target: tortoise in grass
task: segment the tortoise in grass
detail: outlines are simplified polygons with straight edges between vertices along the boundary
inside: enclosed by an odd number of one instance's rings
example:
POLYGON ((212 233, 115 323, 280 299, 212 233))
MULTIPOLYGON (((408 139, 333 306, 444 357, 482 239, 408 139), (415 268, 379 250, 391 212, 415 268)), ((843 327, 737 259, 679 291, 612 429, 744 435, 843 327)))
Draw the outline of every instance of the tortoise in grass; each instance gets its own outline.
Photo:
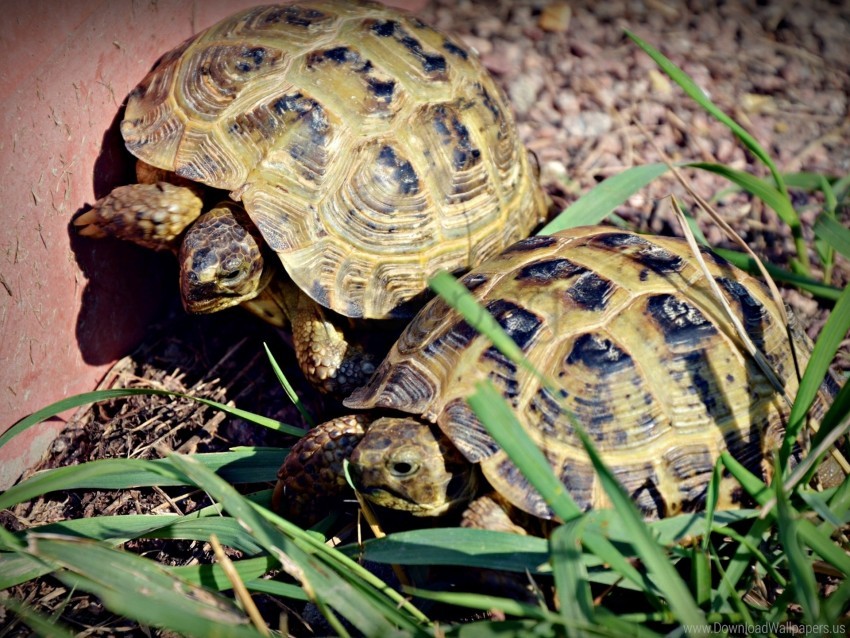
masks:
MULTIPOLYGON (((579 507, 585 510, 609 504, 563 405, 573 413, 625 489, 648 520, 702 509, 716 460, 725 450, 756 475, 768 478, 772 467, 771 452, 779 447, 791 406, 746 352, 685 240, 648 236, 602 227, 586 227, 520 241, 460 280, 514 340, 538 370, 557 382, 557 394, 505 357, 440 298, 434 299, 411 321, 367 385, 351 394, 344 405, 370 412, 329 421, 300 439, 281 467, 275 493, 275 507, 307 524, 322 515, 316 493, 337 494, 346 483, 336 475, 344 458, 350 458, 350 475, 357 489, 375 503, 421 516, 438 515, 482 495, 465 513, 466 524, 517 531, 521 528, 491 506, 500 502, 536 519, 550 519, 554 514, 483 427, 465 400, 479 380, 488 379, 497 387, 579 507)), ((793 357, 780 311, 763 284, 708 250, 701 251, 708 270, 753 342, 763 352, 793 400, 798 386, 793 357)), ((739 507, 743 496, 735 480, 725 475, 719 489, 719 508, 739 507)), ((810 357, 810 341, 795 332, 794 345, 801 368, 810 357)), ((835 388, 825 382, 811 412, 817 421, 835 388)))
POLYGON ((154 249, 171 249, 179 254, 182 301, 189 312, 210 312, 241 303, 274 324, 292 324, 297 358, 308 377, 325 391, 345 392, 363 383, 374 368, 369 355, 348 342, 345 332, 352 320, 408 317, 430 275, 439 270, 465 271, 528 234, 545 216, 546 202, 503 95, 474 54, 461 43, 429 27, 417 19, 376 3, 329 0, 254 7, 229 17, 165 54, 129 97, 121 128, 126 147, 139 159, 139 184, 119 187, 74 221, 83 236, 113 235, 154 249), (231 200, 202 215, 201 185, 229 192, 231 200))

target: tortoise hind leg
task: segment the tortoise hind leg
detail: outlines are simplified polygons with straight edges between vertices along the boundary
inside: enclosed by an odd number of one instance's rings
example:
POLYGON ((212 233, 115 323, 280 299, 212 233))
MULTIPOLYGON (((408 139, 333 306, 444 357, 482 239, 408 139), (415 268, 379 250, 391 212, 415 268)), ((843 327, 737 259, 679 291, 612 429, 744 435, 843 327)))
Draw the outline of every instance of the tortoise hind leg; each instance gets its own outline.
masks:
POLYGON ((185 228, 199 216, 202 206, 202 200, 190 189, 165 182, 158 182, 154 184, 133 184, 116 188, 110 194, 96 202, 90 210, 75 219, 74 223, 80 235, 98 238, 113 236, 155 250, 177 250, 178 240, 185 228))

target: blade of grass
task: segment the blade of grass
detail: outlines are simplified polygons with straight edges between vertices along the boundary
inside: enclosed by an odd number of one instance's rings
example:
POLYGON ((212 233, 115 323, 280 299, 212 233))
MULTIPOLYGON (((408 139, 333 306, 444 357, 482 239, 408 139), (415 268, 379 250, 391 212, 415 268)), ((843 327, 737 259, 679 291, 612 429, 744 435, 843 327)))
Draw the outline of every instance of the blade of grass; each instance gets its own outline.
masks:
POLYGON ((794 444, 798 438, 806 419, 809 410, 816 397, 822 382, 826 376, 830 365, 843 339, 850 329, 850 285, 844 289, 829 316, 814 347, 806 369, 802 379, 790 414, 779 457, 780 466, 785 468, 794 444))
POLYGON ((850 579, 845 579, 826 600, 823 605, 824 617, 828 619, 841 619, 846 621, 847 610, 850 605, 850 579))
MULTIPOLYGON (((523 474, 541 494, 556 514, 565 522, 580 515, 580 511, 561 483, 553 473, 541 451, 523 430, 516 417, 492 385, 477 384, 475 393, 467 399, 470 406, 500 446, 509 452, 511 459, 523 474), (505 424, 490 430, 490 424, 505 424), (540 484, 533 483, 539 478, 540 484)), ((515 342, 507 335, 498 323, 455 278, 445 272, 439 272, 429 282, 430 286, 466 319, 468 323, 491 341, 496 348, 515 363, 525 369, 548 388, 553 388, 552 384, 531 365, 515 342)), ((645 579, 616 549, 603 535, 587 535, 584 540, 587 548, 621 574, 648 592, 652 592, 652 588, 645 579)))
MULTIPOLYGON (((774 481, 775 495, 778 505, 777 519, 778 534, 791 576, 788 580, 792 589, 797 595, 793 598, 802 606, 804 619, 812 626, 820 616, 820 605, 817 595, 818 588, 811 562, 807 557, 798 535, 798 525, 793 515, 790 504, 780 481, 774 481)), ((777 474, 781 471, 778 466, 775 470, 777 474)))
MULTIPOLYGON (((166 515, 117 515, 72 519, 28 528, 28 532, 43 534, 55 534, 92 540, 107 541, 112 544, 119 544, 135 538, 162 538, 192 540, 207 540, 210 533, 216 533, 224 544, 249 555, 255 555, 261 552, 261 547, 230 518, 216 517, 199 518, 192 516, 166 515)), ((22 540, 25 536, 26 532, 19 532, 15 535, 22 540)))
MULTIPOLYGON (((790 202, 790 198, 783 177, 770 156, 752 135, 715 105, 700 87, 668 58, 655 48, 631 32, 626 29, 626 35, 655 61, 664 72, 683 89, 686 94, 716 119, 728 127, 750 152, 758 158, 769 170, 779 193, 790 202)), ((803 237, 799 217, 794 210, 793 215, 786 209, 789 219, 785 220, 789 227, 794 238, 797 254, 803 273, 809 275, 810 269, 806 242, 803 237)))
POLYGON ((686 633, 693 633, 696 629, 688 630, 688 626, 694 628, 706 625, 704 614, 696 604, 687 587, 668 559, 664 552, 650 533, 634 503, 602 460, 589 437, 582 427, 577 427, 576 431, 592 463, 604 490, 615 510, 620 516, 633 530, 633 543, 646 567, 663 593, 677 621, 683 625, 686 633))
MULTIPOLYGON (((472 410, 501 448, 507 451, 511 459, 522 474, 540 493, 556 514, 566 522, 580 515, 580 510, 553 472, 541 451, 520 425, 515 415, 489 380, 476 384, 476 391, 466 399, 472 410)), ((586 548, 627 579, 640 586, 655 602, 654 589, 645 576, 638 572, 603 534, 585 534, 582 540, 586 548)))
POLYGON ((190 585, 167 573, 163 567, 153 561, 91 541, 30 535, 28 552, 62 569, 55 572, 57 578, 69 585, 97 595, 110 610, 147 625, 167 628, 189 636, 220 636, 255 637, 260 635, 246 623, 246 619, 230 600, 213 592, 190 585))
MULTIPOLYGON (((38 473, 21 483, 0 494, 0 510, 53 491, 88 488, 95 489, 122 489, 151 486, 191 485, 190 481, 170 464, 168 458, 151 461, 139 459, 103 459, 77 465, 57 468, 38 473)), ((286 450, 255 448, 246 448, 230 452, 193 455, 195 459, 232 483, 244 483, 273 481, 286 450)))
POLYGON ((11 439, 35 424, 58 415, 68 410, 92 403, 131 396, 142 395, 154 395, 189 399, 214 408, 228 414, 268 428, 297 436, 303 435, 303 430, 266 417, 210 400, 174 392, 150 388, 127 388, 121 389, 102 390, 79 394, 61 400, 47 406, 20 420, 0 436, 0 448, 11 439))
MULTIPOLYGON (((301 583, 307 594, 320 608, 329 605, 344 615, 346 619, 366 635, 385 635, 394 631, 397 625, 414 634, 423 633, 422 629, 406 615, 402 613, 386 595, 376 592, 372 596, 364 593, 365 585, 355 586, 347 579, 355 577, 350 573, 340 574, 327 568, 311 553, 304 550, 312 544, 312 540, 305 532, 301 544, 283 534, 270 524, 257 509, 226 482, 189 457, 174 454, 168 458, 182 472, 223 506, 225 510, 254 535, 257 542, 282 564, 285 571, 301 583)), ((338 632, 345 633, 344 628, 333 615, 329 614, 327 618, 338 632)))
POLYGON ((762 179, 748 173, 736 170, 726 165, 704 162, 695 162, 687 165, 691 167, 701 169, 724 177, 759 198, 777 213, 784 223, 790 227, 795 223, 799 224, 799 217, 792 205, 787 193, 782 192, 762 179))
MULTIPOLYGON (((833 542, 828 534, 824 533, 807 519, 798 519, 797 524, 797 530, 800 540, 827 562, 850 578, 850 557, 838 546, 833 542)), ((745 491, 761 505, 765 522, 776 520, 775 508, 771 510, 764 509, 764 505, 773 497, 772 492, 761 480, 756 477, 739 462, 727 452, 722 452, 721 457, 723 464, 729 471, 741 484, 745 491)))
POLYGON ((548 560, 547 544, 545 539, 488 530, 464 528, 438 528, 397 532, 378 539, 369 539, 362 544, 344 546, 341 550, 348 555, 360 557, 365 560, 382 563, 398 562, 403 565, 459 565, 468 567, 502 569, 506 571, 540 573, 548 560))
POLYGON ((2 599, 2 605, 15 614, 20 620, 34 631, 35 635, 45 638, 74 638, 75 634, 54 618, 49 618, 39 613, 31 606, 18 600, 13 597, 7 597, 2 599))
MULTIPOLYGON (((824 300, 835 301, 839 298, 841 290, 805 276, 790 272, 769 263, 763 263, 764 267, 774 280, 793 285, 799 289, 807 291, 824 300)), ((760 276, 760 270, 754 259, 742 252, 719 248, 711 248, 714 252, 739 268, 751 274, 760 276)))
POLYGON ((813 228, 815 235, 830 244, 834 249, 845 257, 850 259, 850 231, 846 228, 836 219, 826 214, 822 214, 818 216, 813 228))
POLYGON ((264 342, 263 345, 269 361, 277 378, 281 384, 287 396, 296 408, 309 428, 315 427, 315 422, 298 395, 285 375, 274 357, 267 343, 264 342))
MULTIPOLYGON (((214 590, 225 590, 230 588, 230 583, 219 564, 202 564, 196 565, 165 567, 166 571, 183 581, 214 590)), ((245 559, 234 562, 234 567, 244 581, 253 581, 280 565, 270 556, 266 555, 261 557, 245 559)), ((287 585, 300 593, 293 596, 290 590, 290 597, 294 597, 299 600, 307 600, 302 588, 294 585, 287 585)))
POLYGON ((595 610, 587 571, 581 553, 583 530, 588 519, 581 518, 562 525, 555 529, 549 538, 549 550, 556 591, 559 603, 559 611, 566 625, 571 621, 591 625, 595 622, 595 610))
POLYGON ((668 170, 664 164, 652 164, 632 167, 604 180, 558 215, 541 229, 538 234, 547 235, 562 230, 579 226, 598 224, 632 195, 668 170))

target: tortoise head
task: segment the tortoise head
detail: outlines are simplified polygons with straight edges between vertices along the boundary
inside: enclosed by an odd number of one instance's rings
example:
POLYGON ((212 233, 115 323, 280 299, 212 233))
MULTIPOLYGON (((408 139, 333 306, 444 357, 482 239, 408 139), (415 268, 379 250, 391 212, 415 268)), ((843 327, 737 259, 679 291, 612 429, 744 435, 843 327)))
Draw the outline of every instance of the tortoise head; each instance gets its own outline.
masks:
POLYGON ((258 232, 244 211, 236 203, 224 202, 200 217, 186 232, 179 252, 181 297, 185 308, 190 313, 210 313, 233 306, 256 296, 267 284, 275 269, 266 265, 264 244, 258 232))
POLYGON ((477 488, 477 475, 475 469, 437 428, 411 418, 380 418, 371 424, 350 458, 349 472, 356 489, 376 504, 394 509, 407 511, 417 516, 438 516, 457 506, 464 505, 473 497, 477 488))

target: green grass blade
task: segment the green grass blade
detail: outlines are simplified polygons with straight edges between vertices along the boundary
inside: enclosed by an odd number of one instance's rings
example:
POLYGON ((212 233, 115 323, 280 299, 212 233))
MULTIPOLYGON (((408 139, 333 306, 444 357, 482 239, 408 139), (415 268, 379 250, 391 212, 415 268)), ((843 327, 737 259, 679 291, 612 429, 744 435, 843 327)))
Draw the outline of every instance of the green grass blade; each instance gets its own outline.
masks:
POLYGON ((0 448, 16 436, 30 427, 47 419, 58 415, 68 410, 92 403, 138 395, 149 395, 164 396, 189 399, 224 412, 228 414, 271 429, 299 436, 303 434, 303 430, 276 420, 249 412, 214 401, 180 393, 150 388, 126 388, 120 389, 102 390, 79 394, 63 399, 43 408, 20 420, 0 436, 0 448))
POLYGON ((266 354, 276 376, 288 397, 298 411, 309 428, 315 427, 315 422, 300 398, 297 394, 273 355, 267 344, 263 343, 266 354))
MULTIPOLYGON (((552 568, 559 605, 559 611, 566 624, 571 620, 580 624, 592 625, 595 621, 595 610, 587 570, 582 559, 582 543, 583 529, 586 524, 586 519, 579 519, 562 525, 555 529, 551 535, 549 541, 552 568)), ((567 634, 571 633, 568 626, 567 634)))
MULTIPOLYGON (((232 584, 220 564, 202 564, 193 565, 166 567, 167 571, 179 579, 192 584, 218 591, 232 589, 232 584)), ((264 556, 232 561, 232 565, 243 581, 247 581, 257 579, 271 570, 279 567, 278 563, 271 556, 265 555, 264 556)), ((307 599, 300 587, 296 587, 300 593, 298 599, 307 599)))
POLYGON ((572 204, 542 228, 538 234, 547 235, 564 229, 587 225, 594 225, 599 223, 632 195, 666 172, 667 166, 659 163, 632 167, 604 180, 572 204))
POLYGON ((520 471, 538 491, 559 518, 566 521, 579 517, 582 513, 561 482, 552 471, 548 462, 540 449, 524 431, 513 411, 506 405, 503 398, 489 381, 476 383, 476 391, 468 397, 468 403, 483 424, 500 424, 497 433, 490 432, 494 437, 501 448, 509 451, 511 459, 520 471))
MULTIPOLYGON (((53 491, 79 489, 126 489, 135 487, 188 485, 192 483, 166 459, 150 461, 139 459, 102 459, 74 466, 62 467, 38 473, 21 483, 0 494, 0 510, 53 491)), ((245 448, 230 452, 193 455, 196 460, 232 483, 247 483, 273 481, 286 451, 272 448, 245 448)))
MULTIPOLYGON (((549 503, 553 510, 566 521, 578 515, 578 509, 552 471, 542 454, 522 429, 513 413, 491 384, 480 384, 473 396, 479 395, 479 399, 470 398, 470 404, 475 410, 474 402, 487 413, 495 406, 497 413, 482 422, 497 442, 513 456, 515 445, 520 445, 527 460, 529 473, 526 477, 531 481, 539 477, 542 483, 534 488, 545 490, 554 501, 549 503), (505 432, 506 427, 494 427, 491 431, 490 426, 498 423, 509 424, 509 433, 505 432), (515 443, 516 438, 525 442, 519 444, 515 443)), ((447 303, 461 314, 471 326, 488 338, 502 353, 549 387, 550 383, 530 364, 514 341, 507 335, 498 323, 454 277, 442 271, 433 277, 428 283, 447 303)), ((604 536, 588 535, 585 539, 586 546, 601 559, 606 561, 623 576, 651 593, 653 589, 646 579, 628 562, 604 536)), ((518 463, 518 468, 523 472, 523 466, 518 463)))
POLYGON ((811 562, 808 558, 798 536, 798 525, 787 497, 783 489, 780 481, 775 481, 775 493, 777 500, 777 516, 778 534, 790 571, 789 585, 796 594, 794 598, 802 607, 804 617, 808 623, 813 625, 818 619, 820 612, 820 603, 817 597, 818 588, 811 562))
POLYGON ((844 289, 829 316, 816 342, 793 404, 779 457, 780 467, 786 467, 794 443, 797 439, 805 422, 807 414, 828 371, 830 365, 842 341, 850 330, 850 285, 844 289))
POLYGON ((697 85, 690 77, 659 51, 627 29, 626 35, 633 41, 656 62, 661 69, 683 89, 688 96, 719 121, 728 127, 741 141, 771 172, 779 190, 787 197, 787 191, 781 174, 778 170, 770 156, 754 137, 713 103, 702 88, 697 85))
POLYGON ((823 179, 828 182, 832 190, 832 184, 836 181, 835 178, 829 178, 821 173, 805 172, 795 172, 791 173, 783 173, 783 179, 787 187, 810 192, 814 192, 822 190, 823 179))
MULTIPOLYGON (((349 573, 345 574, 346 578, 319 562, 313 553, 304 550, 313 544, 308 535, 303 533, 302 544, 283 534, 270 524, 258 510, 225 481, 198 463, 193 458, 174 454, 168 458, 177 468, 203 489, 246 529, 250 530, 259 544, 283 565, 285 570, 301 583, 310 598, 320 606, 328 605, 334 608, 356 627, 366 635, 389 635, 396 632, 396 624, 411 632, 422 632, 421 628, 395 607, 392 601, 384 595, 371 595, 365 592, 361 586, 355 586, 349 579, 354 577, 349 573)), ((328 619, 337 629, 343 630, 333 616, 329 614, 328 619)))
POLYGON ((21 621, 32 629, 35 635, 45 638, 74 638, 75 634, 60 623, 54 618, 48 618, 38 612, 31 606, 12 597, 1 598, 2 602, 0 606, 5 607, 16 615, 21 621))
POLYGON ((685 73, 658 50, 631 32, 627 30, 626 35, 651 57, 665 73, 684 90, 686 94, 716 119, 728 127, 744 146, 768 168, 775 183, 776 188, 783 198, 788 201, 788 205, 780 205, 783 212, 777 211, 789 227, 794 238, 799 265, 805 275, 810 273, 808 247, 803 237, 799 217, 790 204, 790 197, 782 175, 770 156, 754 137, 713 103, 704 91, 685 73))
POLYGON ((576 426, 576 431, 594 467, 603 487, 615 510, 633 531, 633 543, 640 557, 653 577, 654 581, 662 591, 677 621, 685 626, 695 627, 705 625, 705 616, 696 604, 687 587, 645 524, 636 506, 604 463, 583 428, 576 426))
POLYGON ((248 555, 255 555, 261 552, 261 548, 232 518, 168 515, 118 515, 73 519, 37 526, 16 534, 17 538, 24 539, 27 533, 54 534, 91 540, 106 541, 112 544, 120 544, 135 538, 156 538, 207 541, 211 532, 215 533, 223 545, 236 549, 248 555))
POLYGON ((513 361, 518 363, 534 374, 538 376, 524 356, 522 351, 510 337, 503 330, 496 320, 485 308, 479 304, 473 295, 449 273, 442 271, 434 275, 429 281, 429 286, 466 319, 469 324, 489 339, 499 351, 513 361))
POLYGON ((800 223, 798 215, 787 195, 765 181, 751 174, 736 170, 726 165, 703 162, 688 163, 688 166, 710 172, 724 177, 759 198, 779 215, 783 222, 789 226, 800 223))
POLYGON ((824 617, 828 620, 834 620, 837 626, 842 622, 847 622, 847 610, 850 605, 850 577, 838 585, 836 589, 826 600, 823 605, 823 611, 824 617))
POLYGON ((464 592, 455 592, 435 591, 404 586, 403 591, 408 594, 425 599, 484 611, 499 609, 507 614, 537 621, 544 622, 560 623, 561 619, 556 614, 540 607, 509 598, 504 598, 483 594, 464 592))
POLYGON ((170 574, 159 564, 131 553, 110 548, 102 544, 84 540, 33 536, 30 536, 29 551, 39 558, 62 568, 54 574, 69 586, 76 587, 97 595, 110 610, 147 625, 168 628, 181 634, 191 636, 217 636, 256 637, 261 635, 247 623, 247 619, 229 599, 181 581, 170 574))
POLYGON ((246 588, 250 591, 258 593, 263 593, 280 598, 284 598, 297 601, 308 602, 309 600, 302 588, 291 584, 284 583, 274 580, 269 580, 257 578, 250 580, 246 578, 245 583, 246 588))
MULTIPOLYGON (((797 523, 797 532, 802 542, 823 558, 827 562, 850 578, 850 557, 837 545, 832 541, 829 534, 825 533, 809 521, 801 518, 797 523)), ((735 478, 740 482, 747 493, 751 496, 763 507, 772 496, 772 492, 761 480, 756 477, 727 452, 723 452, 720 457, 724 465, 735 478)), ((776 512, 774 508, 766 512, 767 517, 760 522, 776 521, 776 512)))
POLYGON ((489 530, 465 528, 436 528, 397 532, 379 539, 369 539, 362 544, 344 546, 341 550, 348 555, 379 563, 410 565, 458 565, 467 567, 499 569, 520 573, 540 573, 548 560, 547 543, 545 539, 489 530))
POLYGON ((0 556, 0 591, 7 589, 47 574, 52 571, 52 567, 25 553, 2 553, 0 556))
POLYGON ((850 259, 850 231, 846 228, 836 219, 827 214, 821 214, 818 217, 813 228, 815 235, 830 244, 834 249, 845 257, 850 259))
POLYGON ((817 447, 822 440, 835 428, 840 426, 842 422, 850 412, 850 383, 845 383, 839 391, 822 420, 819 429, 812 438, 811 444, 813 448, 817 447))
MULTIPOLYGON (((580 510, 553 471, 540 450, 519 423, 516 416, 490 381, 476 383, 476 391, 467 399, 470 407, 501 448, 508 451, 512 461, 534 488, 538 490, 557 516, 567 521, 580 515, 580 510)), ((613 569, 632 582, 641 586, 652 597, 654 588, 649 585, 646 578, 636 570, 602 533, 596 534, 587 533, 583 538, 584 545, 598 557, 609 564, 613 569)))

